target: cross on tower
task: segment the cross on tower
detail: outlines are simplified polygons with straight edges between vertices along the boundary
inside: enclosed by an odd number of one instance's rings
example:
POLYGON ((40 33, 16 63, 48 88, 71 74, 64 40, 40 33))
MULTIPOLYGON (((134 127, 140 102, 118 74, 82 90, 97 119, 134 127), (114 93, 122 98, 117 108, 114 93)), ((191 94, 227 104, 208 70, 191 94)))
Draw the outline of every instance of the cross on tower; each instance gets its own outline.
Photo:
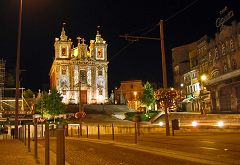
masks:
POLYGON ((80 43, 81 37, 79 35, 77 38, 79 45, 80 43))
POLYGON ((84 44, 85 40, 83 37, 81 40, 84 45, 85 43, 84 44))

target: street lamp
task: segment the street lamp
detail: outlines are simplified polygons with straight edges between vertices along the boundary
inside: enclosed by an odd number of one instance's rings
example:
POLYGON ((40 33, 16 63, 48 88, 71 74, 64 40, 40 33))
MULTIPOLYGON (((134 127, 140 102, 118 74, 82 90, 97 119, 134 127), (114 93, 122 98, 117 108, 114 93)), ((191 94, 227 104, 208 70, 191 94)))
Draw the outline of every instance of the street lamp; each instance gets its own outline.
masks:
POLYGON ((201 84, 200 94, 201 106, 201 114, 205 114, 204 107, 204 98, 203 97, 205 88, 204 83, 207 79, 207 76, 204 74, 200 76, 201 84))
POLYGON ((15 138, 18 139, 18 111, 19 107, 18 103, 19 99, 19 78, 20 68, 19 70, 20 66, 20 52, 21 36, 21 32, 22 16, 22 2, 23 4, 22 0, 20 0, 19 15, 19 21, 18 28, 17 45, 17 49, 16 66, 16 85, 15 102, 15 138))
POLYGON ((79 85, 78 83, 79 87, 79 112, 82 112, 81 97, 81 81, 79 76, 79 85))
POLYGON ((204 73, 201 77, 202 82, 203 81, 206 81, 207 79, 207 77, 204 73))
POLYGON ((137 102, 136 98, 137 92, 135 91, 132 93, 134 94, 135 106, 135 110, 137 110, 137 102))

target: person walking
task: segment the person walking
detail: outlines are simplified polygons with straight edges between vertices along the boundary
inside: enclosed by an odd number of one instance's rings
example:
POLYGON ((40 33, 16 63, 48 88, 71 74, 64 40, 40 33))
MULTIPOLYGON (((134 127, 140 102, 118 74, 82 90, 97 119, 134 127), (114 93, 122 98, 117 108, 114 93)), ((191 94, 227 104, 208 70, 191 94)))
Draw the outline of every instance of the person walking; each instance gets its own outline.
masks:
POLYGON ((15 129, 13 128, 11 128, 11 138, 14 139, 15 137, 15 129))

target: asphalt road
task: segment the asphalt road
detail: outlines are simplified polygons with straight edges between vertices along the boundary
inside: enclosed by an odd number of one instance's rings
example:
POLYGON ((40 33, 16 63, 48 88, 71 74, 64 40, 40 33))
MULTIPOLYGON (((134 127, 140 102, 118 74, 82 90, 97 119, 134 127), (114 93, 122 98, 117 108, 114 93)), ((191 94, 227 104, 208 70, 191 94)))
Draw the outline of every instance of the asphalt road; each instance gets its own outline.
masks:
MULTIPOLYGON (((143 134, 138 137, 137 145, 134 143, 134 135, 124 136, 120 136, 116 135, 114 142, 111 140, 111 136, 101 136, 100 141, 93 136, 88 138, 77 138, 79 137, 72 138, 70 137, 66 138, 66 160, 69 164, 76 165, 153 165, 164 165, 168 164, 177 165, 186 165, 214 164, 218 165, 225 164, 240 164, 240 142, 239 138, 240 133, 211 133, 184 133, 168 137, 162 134, 143 134)), ((53 138, 50 142, 50 149, 55 152, 56 148, 55 141, 53 138)))

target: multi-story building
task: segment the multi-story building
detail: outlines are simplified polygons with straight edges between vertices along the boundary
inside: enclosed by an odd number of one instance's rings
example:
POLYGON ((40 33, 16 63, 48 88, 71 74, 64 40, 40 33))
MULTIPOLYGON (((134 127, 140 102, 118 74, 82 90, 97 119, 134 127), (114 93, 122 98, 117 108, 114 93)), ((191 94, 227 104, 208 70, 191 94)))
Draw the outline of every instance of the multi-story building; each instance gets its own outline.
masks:
POLYGON ((206 73, 208 77, 207 81, 203 83, 211 93, 212 109, 217 112, 219 111, 240 112, 240 61, 240 23, 232 22, 232 26, 223 26, 220 33, 216 33, 215 38, 210 40, 208 44, 207 51, 205 55, 203 60, 199 63, 199 69, 200 73, 206 73))
POLYGON ((240 22, 236 23, 234 20, 231 25, 222 25, 220 31, 221 32, 216 33, 214 38, 209 39, 207 36, 201 37, 203 38, 193 43, 195 44, 189 51, 190 71, 182 75, 180 75, 178 79, 180 84, 182 78, 184 81, 186 96, 192 95, 192 99, 188 99, 191 104, 192 111, 200 111, 204 109, 205 112, 226 112, 239 113, 240 111, 240 59, 240 37, 240 22), (200 79, 204 74, 207 78, 206 80, 200 79))
POLYGON ((67 104, 78 104, 80 99, 82 104, 101 103, 107 102, 108 98, 108 72, 107 49, 107 45, 106 41, 102 38, 98 29, 95 40, 90 40, 90 45, 88 46, 85 42, 84 38, 77 37, 78 43, 76 47, 74 47, 72 40, 66 35, 64 27, 62 27, 60 38, 55 38, 55 44, 54 42, 55 51, 55 55, 54 60, 51 67, 50 73, 50 86, 56 88, 61 94, 63 98, 63 102, 67 104))
POLYGON ((195 48, 196 44, 195 42, 189 44, 177 47, 172 49, 172 59, 174 86, 176 90, 180 91, 181 99, 179 99, 183 101, 178 102, 178 106, 183 109, 187 111, 196 111, 198 110, 194 107, 198 107, 196 103, 195 102, 193 106, 193 98, 195 101, 196 92, 198 89, 196 80, 197 74, 198 74, 196 70, 191 71, 190 69, 189 52, 195 48))
POLYGON ((172 49, 172 66, 173 71, 174 87, 177 89, 179 89, 183 87, 183 77, 182 75, 190 71, 189 53, 190 50, 193 45, 194 44, 189 44, 181 46, 172 49))
POLYGON ((114 96, 115 94, 115 103, 118 104, 123 104, 123 103, 127 104, 130 109, 138 110, 140 107, 140 97, 142 96, 144 89, 143 82, 140 80, 130 80, 128 81, 121 81, 120 87, 115 89, 114 96))

